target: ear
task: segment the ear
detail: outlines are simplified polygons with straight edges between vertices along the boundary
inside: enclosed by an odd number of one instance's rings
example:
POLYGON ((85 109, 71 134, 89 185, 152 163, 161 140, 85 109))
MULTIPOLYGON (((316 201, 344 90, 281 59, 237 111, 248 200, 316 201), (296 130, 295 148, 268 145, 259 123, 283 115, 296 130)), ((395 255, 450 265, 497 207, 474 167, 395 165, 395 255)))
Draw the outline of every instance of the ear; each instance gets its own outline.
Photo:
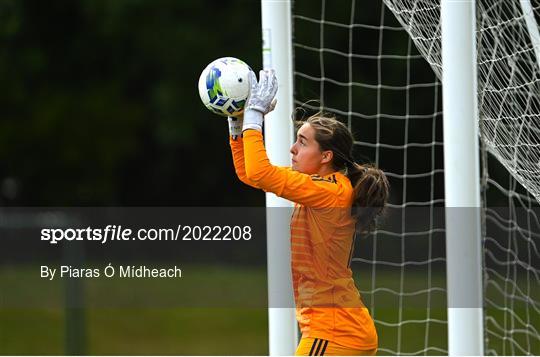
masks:
POLYGON ((329 163, 332 161, 333 157, 333 151, 329 150, 327 150, 322 152, 322 157, 321 164, 324 164, 329 163))

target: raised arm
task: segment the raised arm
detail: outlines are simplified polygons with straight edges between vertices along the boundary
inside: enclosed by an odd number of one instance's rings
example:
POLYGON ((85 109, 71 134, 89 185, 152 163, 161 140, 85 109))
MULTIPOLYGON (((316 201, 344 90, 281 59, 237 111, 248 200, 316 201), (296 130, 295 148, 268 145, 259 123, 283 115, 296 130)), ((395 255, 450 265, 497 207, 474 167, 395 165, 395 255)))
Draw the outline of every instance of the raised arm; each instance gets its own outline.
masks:
POLYGON ((260 188, 252 181, 247 178, 246 174, 244 160, 245 162, 244 155, 243 140, 241 136, 234 137, 235 136, 230 135, 229 140, 235 171, 239 179, 244 183, 252 187, 256 188, 260 188))

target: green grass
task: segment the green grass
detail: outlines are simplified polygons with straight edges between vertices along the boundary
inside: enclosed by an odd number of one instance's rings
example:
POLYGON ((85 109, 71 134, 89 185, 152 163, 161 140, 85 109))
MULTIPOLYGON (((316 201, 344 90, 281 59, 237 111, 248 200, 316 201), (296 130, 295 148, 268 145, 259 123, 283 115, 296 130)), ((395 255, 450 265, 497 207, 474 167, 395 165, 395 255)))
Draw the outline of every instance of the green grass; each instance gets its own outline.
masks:
MULTIPOLYGON (((83 353, 93 355, 171 355, 212 355, 216 354, 233 355, 264 355, 268 353, 267 328, 267 309, 235 309, 215 308, 211 309, 191 308, 176 308, 174 309, 91 309, 85 310, 86 349, 83 353)), ((65 328, 65 311, 61 309, 49 309, 0 310, 1 329, 0 334, 0 355, 33 355, 66 354, 65 328)))
MULTIPOLYGON (((268 322, 266 304, 266 272, 262 269, 250 267, 187 266, 182 280, 130 279, 86 279, 83 288, 85 303, 82 322, 85 345, 83 353, 93 355, 264 355, 268 354, 268 322)), ((49 282, 39 278, 36 267, 1 267, 0 275, 0 355, 68 354, 66 338, 67 318, 64 307, 65 287, 61 280, 49 282)), ((380 346, 378 354, 407 353, 441 355, 447 350, 446 301, 444 292, 398 296, 381 290, 372 295, 364 294, 365 301, 377 323, 380 346), (431 309, 426 308, 429 296, 431 309)), ((499 354, 524 354, 512 341, 535 354, 540 354, 539 338, 519 332, 521 326, 513 314, 538 330, 540 326, 540 318, 527 304, 516 304, 511 311, 493 308, 486 310, 491 321, 488 325, 489 349, 494 349, 499 354), (497 325, 505 328, 501 333, 497 325)), ((426 289, 428 281, 425 271, 407 272, 402 279, 400 273, 379 270, 373 286, 368 271, 358 271, 355 278, 360 290, 387 289, 410 292, 426 289)), ((443 273, 433 272, 430 287, 445 287, 445 282, 443 273)), ((505 304, 499 297, 493 296, 494 301, 505 304)), ((538 287, 534 288, 531 297, 537 296, 538 287)))
MULTIPOLYGON (((264 269, 248 267, 198 266, 185 266, 182 279, 128 279, 114 278, 84 279, 79 289, 83 292, 84 306, 81 322, 84 330, 84 354, 174 355, 268 355, 268 332, 266 273, 264 269)), ((67 279, 44 280, 39 277, 39 267, 0 267, 0 354, 69 354, 67 347, 68 316, 64 307, 67 279)))

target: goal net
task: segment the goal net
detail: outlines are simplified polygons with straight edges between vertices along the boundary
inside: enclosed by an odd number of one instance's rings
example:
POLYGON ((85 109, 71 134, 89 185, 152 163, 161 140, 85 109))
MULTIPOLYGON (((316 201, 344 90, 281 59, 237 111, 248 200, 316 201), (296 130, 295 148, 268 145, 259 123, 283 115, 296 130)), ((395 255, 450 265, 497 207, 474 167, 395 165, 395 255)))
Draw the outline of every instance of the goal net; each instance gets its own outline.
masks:
MULTIPOLYGON (((364 1, 348 0, 337 3, 321 0, 296 0, 293 5, 293 30, 295 105, 304 109, 295 113, 300 116, 323 110, 334 114, 350 127, 355 136, 355 157, 360 162, 374 162, 386 172, 391 184, 391 199, 386 215, 378 224, 378 229, 367 237, 357 238, 352 267, 357 285, 375 321, 379 335, 380 352, 384 354, 444 354, 448 353, 445 266, 444 187, 441 64, 440 0, 388 0, 364 1)), ((527 2, 516 0, 479 0, 477 4, 478 96, 481 138, 482 198, 485 349, 486 354, 540 354, 540 161, 540 37, 537 29, 540 1, 527 2)))

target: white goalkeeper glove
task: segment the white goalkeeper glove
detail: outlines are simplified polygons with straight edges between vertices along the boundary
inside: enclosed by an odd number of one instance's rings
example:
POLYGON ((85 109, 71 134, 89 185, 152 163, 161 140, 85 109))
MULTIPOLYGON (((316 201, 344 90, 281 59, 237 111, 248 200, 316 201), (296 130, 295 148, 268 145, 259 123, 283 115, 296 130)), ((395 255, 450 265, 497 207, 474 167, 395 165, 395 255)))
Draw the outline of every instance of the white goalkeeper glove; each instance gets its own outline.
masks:
POLYGON ((262 125, 264 120, 264 116, 275 108, 276 102, 275 98, 278 88, 277 78, 273 69, 268 70, 261 70, 258 83, 254 72, 249 72, 250 90, 250 94, 247 100, 244 115, 243 127, 242 130, 253 129, 260 131, 262 131, 262 125))

